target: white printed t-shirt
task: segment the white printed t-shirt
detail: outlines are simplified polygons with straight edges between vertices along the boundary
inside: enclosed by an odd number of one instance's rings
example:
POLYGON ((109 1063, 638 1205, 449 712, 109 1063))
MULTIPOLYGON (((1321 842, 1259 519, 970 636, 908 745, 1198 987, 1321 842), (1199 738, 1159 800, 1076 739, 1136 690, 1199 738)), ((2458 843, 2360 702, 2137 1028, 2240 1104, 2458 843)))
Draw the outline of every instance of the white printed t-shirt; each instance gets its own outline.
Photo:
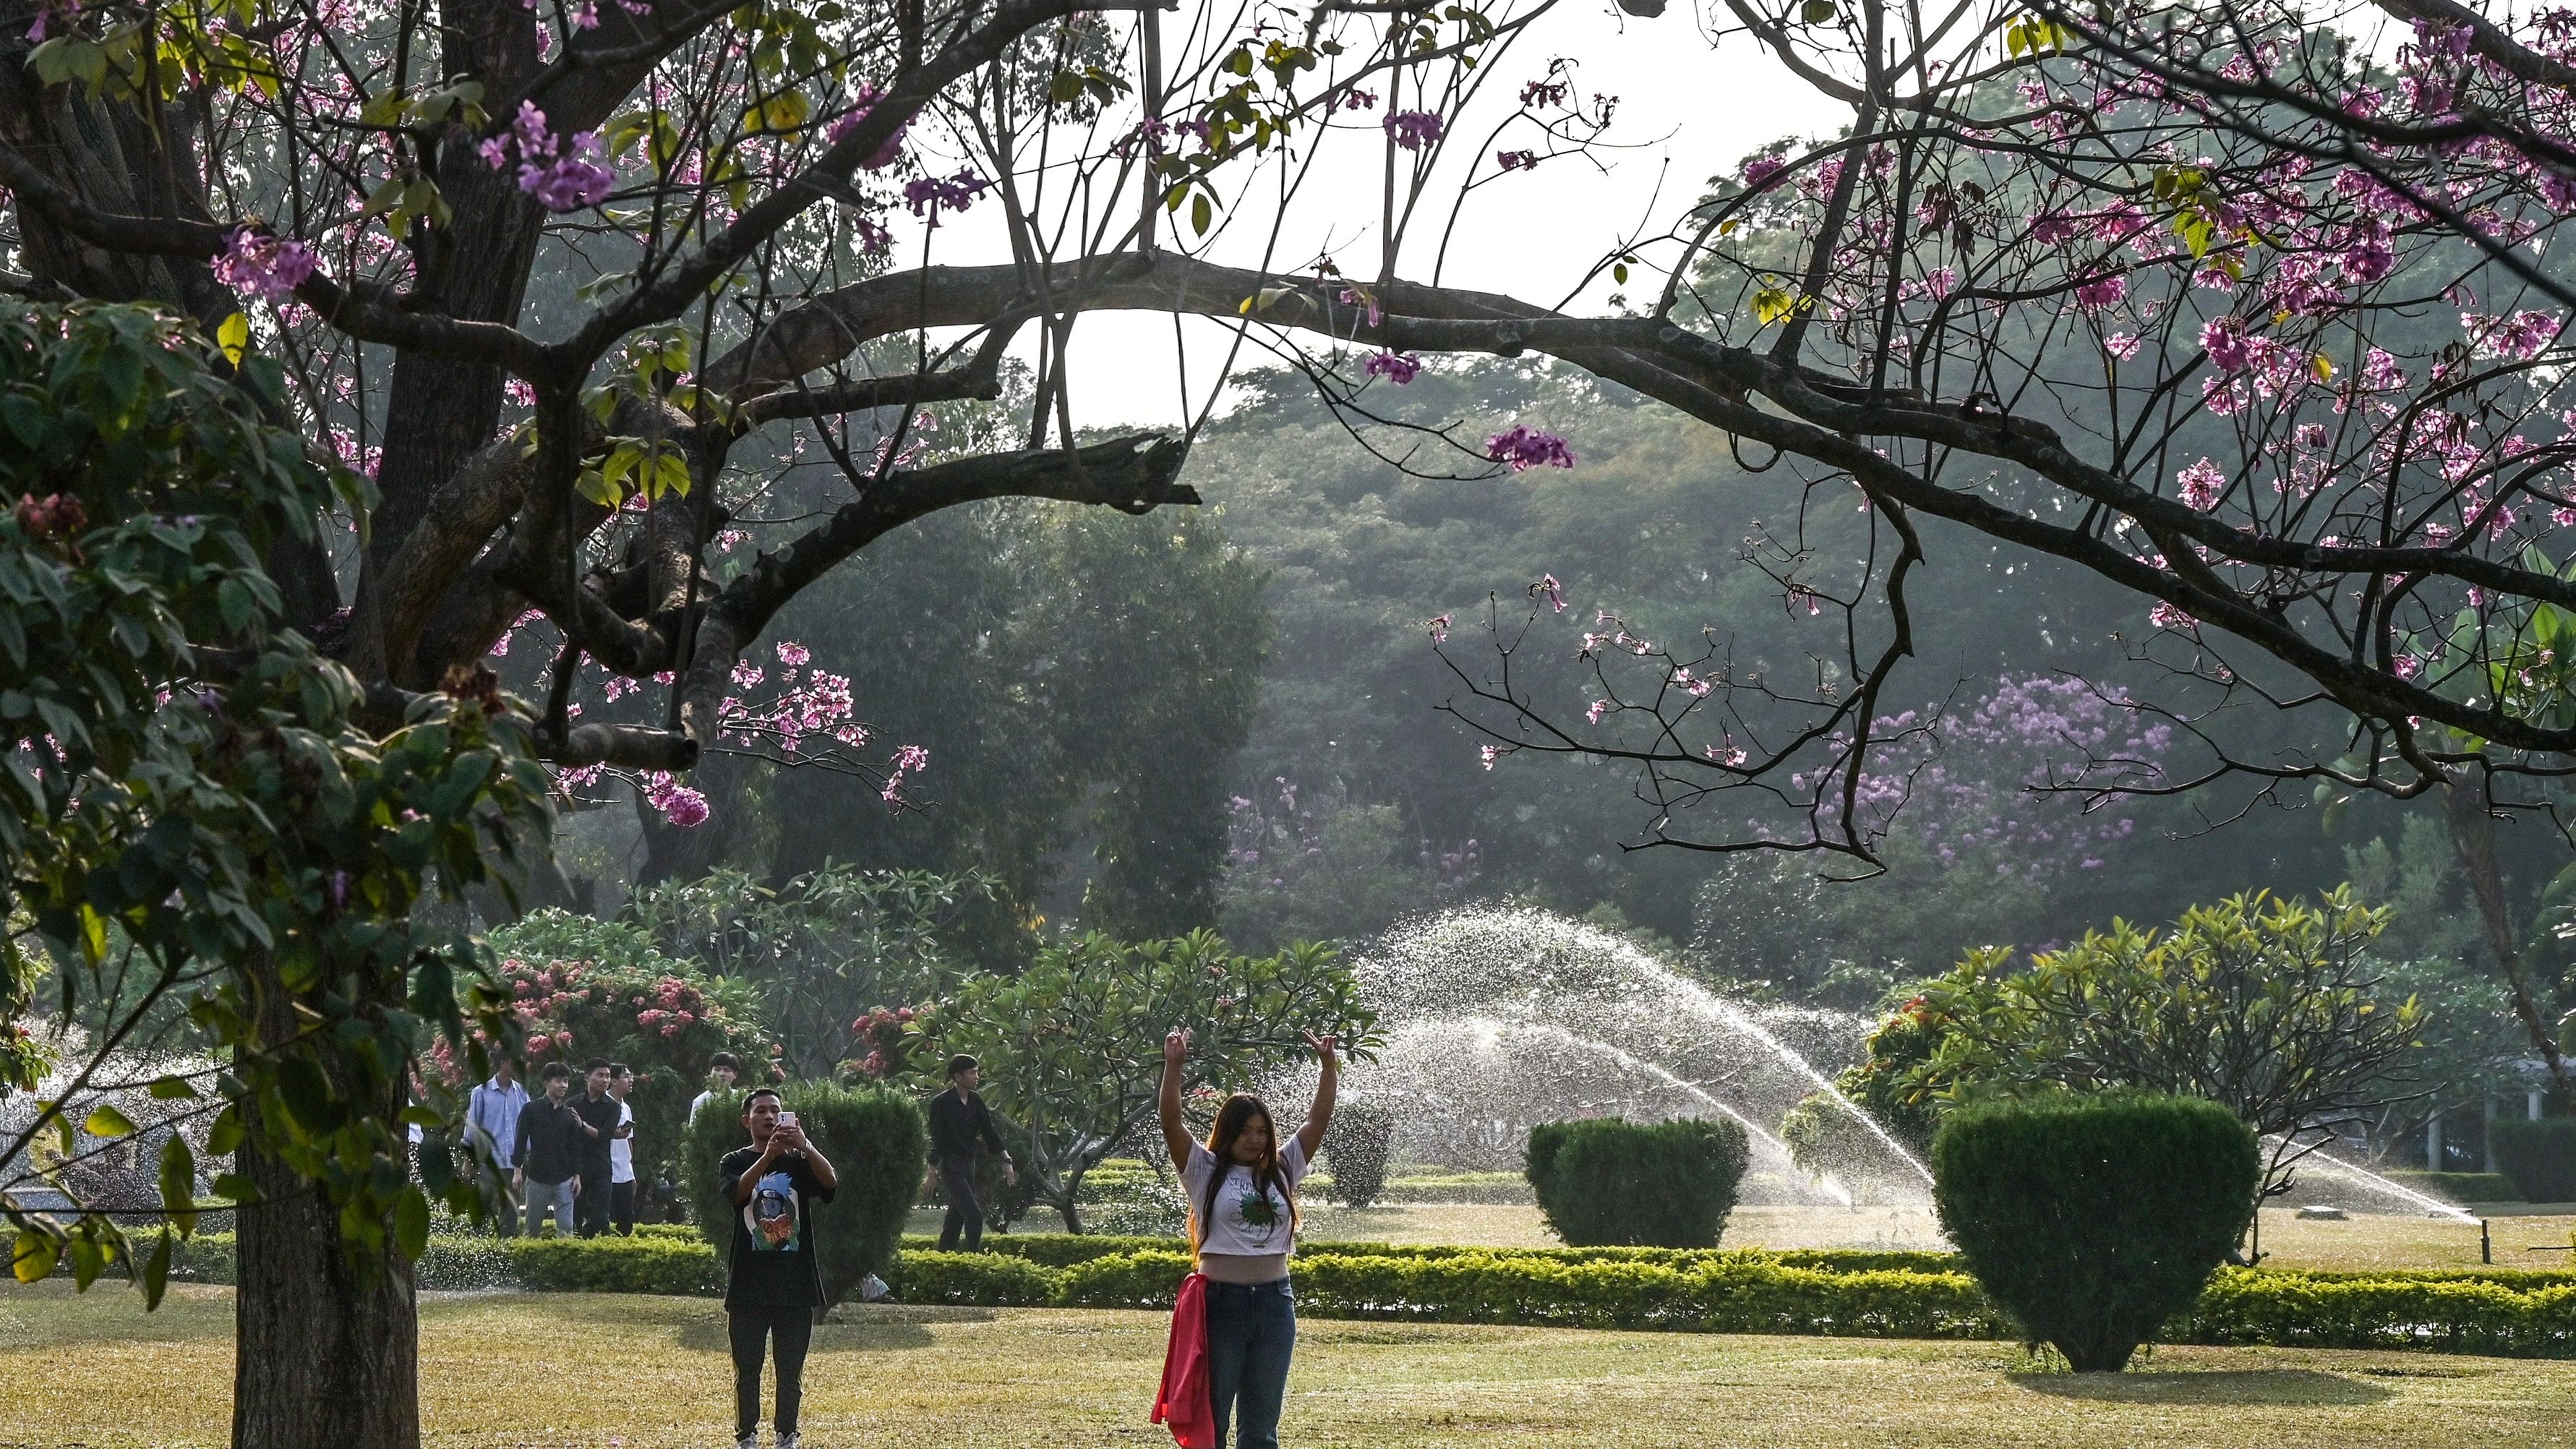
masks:
MULTIPOLYGON (((1200 1250, 1204 1253, 1252 1257, 1290 1253, 1294 1243, 1288 1204, 1270 1186, 1256 1192, 1250 1168, 1229 1162, 1226 1179, 1218 1192, 1213 1222, 1201 1224, 1200 1250)), ((1193 1214, 1203 1207, 1217 1160, 1204 1144, 1193 1143, 1188 1164, 1181 1176, 1193 1214)), ((1305 1177, 1308 1165, 1302 1145, 1293 1135, 1285 1141, 1278 1156, 1281 1172, 1293 1190, 1305 1177)))

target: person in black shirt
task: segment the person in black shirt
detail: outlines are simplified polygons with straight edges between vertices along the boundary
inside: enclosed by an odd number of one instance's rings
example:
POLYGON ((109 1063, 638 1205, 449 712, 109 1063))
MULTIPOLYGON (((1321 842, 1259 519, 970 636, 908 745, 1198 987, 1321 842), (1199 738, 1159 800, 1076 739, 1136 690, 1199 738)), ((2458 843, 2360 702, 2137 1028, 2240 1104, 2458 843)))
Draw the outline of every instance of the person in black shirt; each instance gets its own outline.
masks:
POLYGON ((808 1140, 773 1089, 759 1088, 748 1097, 742 1119, 752 1143, 727 1155, 720 1164, 719 1203, 732 1209, 734 1219, 725 1298, 736 1379, 737 1449, 758 1449, 759 1387, 764 1349, 774 1343, 777 1382, 774 1421, 777 1449, 797 1449, 802 1370, 815 1313, 825 1305, 813 1226, 813 1209, 835 1196, 837 1171, 808 1140))
POLYGON ((548 1062, 541 1072, 542 1095, 526 1103, 519 1114, 513 1156, 513 1185, 525 1202, 527 1236, 535 1237, 545 1216, 555 1217, 558 1235, 570 1236, 574 1230, 574 1203, 580 1184, 575 1142, 580 1122, 566 1102, 570 1081, 569 1069, 561 1062, 548 1062))
POLYGON ((596 1237, 609 1227, 613 1177, 611 1143, 618 1135, 623 1117, 623 1104, 608 1092, 613 1070, 607 1060, 595 1057, 584 1063, 585 1093, 570 1103, 578 1125, 577 1163, 582 1185, 576 1194, 576 1220, 579 1237, 596 1237))
POLYGON ((932 1180, 944 1189, 948 1205, 939 1244, 941 1251, 954 1251, 962 1234, 967 1252, 980 1251, 985 1219, 976 1186, 977 1147, 987 1146, 1002 1158, 1005 1181, 1015 1180, 1015 1167, 996 1128, 992 1114, 976 1090, 980 1080, 979 1064, 972 1056, 960 1054, 951 1058, 947 1070, 952 1089, 938 1093, 928 1108, 932 1180))

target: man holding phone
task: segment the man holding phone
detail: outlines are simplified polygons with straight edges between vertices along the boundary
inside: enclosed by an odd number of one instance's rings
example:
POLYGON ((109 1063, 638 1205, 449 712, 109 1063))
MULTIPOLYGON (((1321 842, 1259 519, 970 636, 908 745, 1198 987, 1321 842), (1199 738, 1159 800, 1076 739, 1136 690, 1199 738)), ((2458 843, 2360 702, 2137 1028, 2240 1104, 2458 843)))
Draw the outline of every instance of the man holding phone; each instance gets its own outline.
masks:
POLYGON ((777 1375, 774 1421, 776 1449, 798 1449, 802 1370, 815 1312, 825 1305, 812 1228, 812 1212, 837 1192, 837 1172, 808 1139, 775 1090, 763 1086, 749 1094, 742 1119, 752 1141, 721 1160, 720 1197, 735 1213, 725 1299, 736 1378, 737 1449, 757 1449, 762 1358, 773 1346, 777 1375))

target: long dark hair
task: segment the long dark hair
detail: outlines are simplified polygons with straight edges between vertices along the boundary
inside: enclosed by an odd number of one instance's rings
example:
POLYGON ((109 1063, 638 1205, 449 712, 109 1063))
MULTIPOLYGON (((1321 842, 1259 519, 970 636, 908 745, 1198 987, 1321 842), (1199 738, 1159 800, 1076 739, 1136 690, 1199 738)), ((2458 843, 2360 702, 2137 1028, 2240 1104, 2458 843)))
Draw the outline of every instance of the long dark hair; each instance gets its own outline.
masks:
POLYGON ((1270 1111, 1261 1099, 1249 1093, 1234 1093, 1223 1104, 1205 1145, 1216 1161, 1202 1202, 1192 1214, 1190 1240, 1194 1255, 1206 1235, 1206 1225, 1213 1222, 1219 1192, 1237 1164, 1230 1155, 1237 1140, 1256 1115, 1268 1129, 1268 1147, 1250 1170, 1255 1190, 1267 1195, 1273 1186, 1287 1205, 1292 1239, 1300 1222, 1298 1203, 1280 1161, 1280 1135, 1270 1111))

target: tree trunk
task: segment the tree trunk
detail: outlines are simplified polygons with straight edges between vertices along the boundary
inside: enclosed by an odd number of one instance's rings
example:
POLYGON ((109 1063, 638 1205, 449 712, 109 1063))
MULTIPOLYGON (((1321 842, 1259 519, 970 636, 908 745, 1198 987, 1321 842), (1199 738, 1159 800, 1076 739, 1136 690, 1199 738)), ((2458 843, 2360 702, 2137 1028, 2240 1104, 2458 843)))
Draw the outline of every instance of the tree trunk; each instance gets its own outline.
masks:
POLYGON ((2456 854, 2486 931, 2490 948, 2507 980, 2514 1009, 2554 1080, 2564 1088, 2568 1070, 2558 1045, 2555 1024, 2545 1019, 2522 962, 2518 934, 2513 928, 2500 864, 2494 822, 2483 779, 2457 777, 2444 789, 2445 815, 2456 854))
POLYGON ((342 1247, 337 1214, 320 1189, 259 1147, 256 1124, 237 1159, 265 1201, 238 1211, 237 1355, 232 1442, 236 1449, 419 1449, 415 1283, 410 1266, 388 1248, 362 1271, 352 1265, 342 1247))

